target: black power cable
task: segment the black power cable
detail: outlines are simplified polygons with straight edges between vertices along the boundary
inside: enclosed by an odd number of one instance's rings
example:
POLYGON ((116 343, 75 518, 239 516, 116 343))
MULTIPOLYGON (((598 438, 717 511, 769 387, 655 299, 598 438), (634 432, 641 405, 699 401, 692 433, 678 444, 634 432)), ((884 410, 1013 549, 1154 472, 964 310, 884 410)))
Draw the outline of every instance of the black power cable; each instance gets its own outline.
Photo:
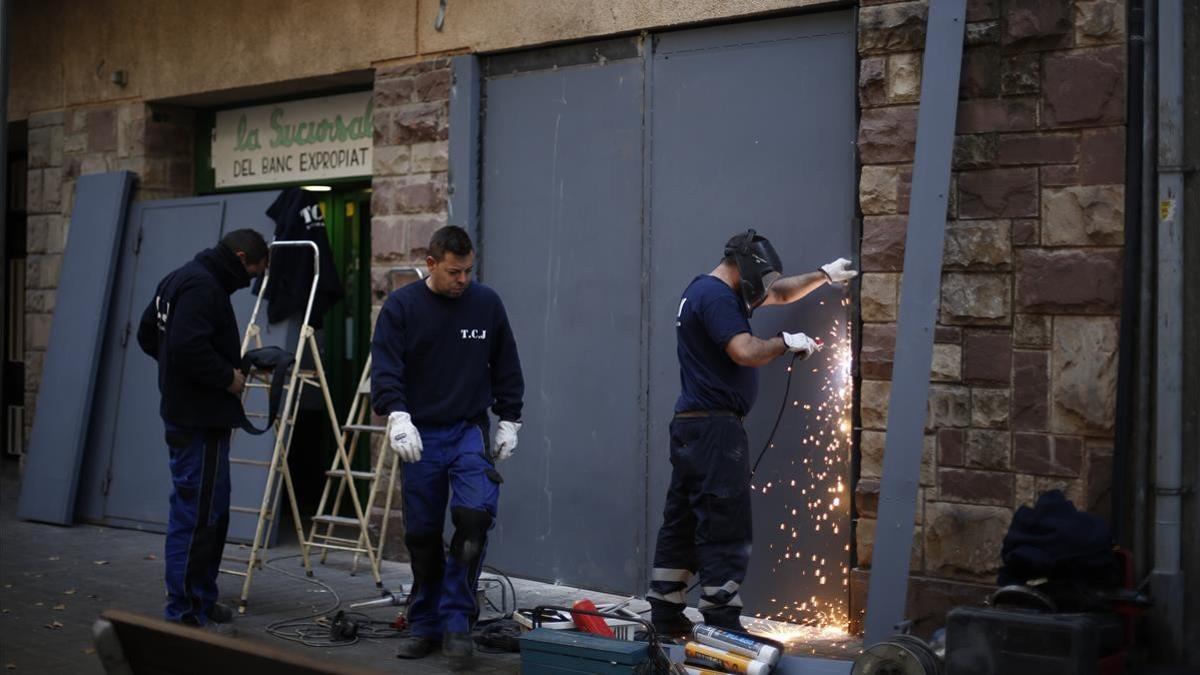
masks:
POLYGON ((264 630, 271 636, 312 647, 325 648, 348 646, 357 643, 361 638, 378 639, 399 637, 400 633, 387 621, 375 620, 359 612, 339 612, 342 601, 340 596, 333 587, 314 577, 302 576, 271 564, 283 560, 298 558, 298 554, 274 558, 264 562, 264 567, 289 577, 319 586, 331 595, 332 605, 301 616, 282 619, 267 625, 264 630))
MULTIPOLYGON (((753 478, 762 459, 772 443, 787 406, 788 396, 794 370, 794 365, 800 353, 793 352, 791 360, 787 368, 787 375, 784 394, 783 394, 780 408, 775 420, 771 431, 762 449, 758 455, 751 471, 751 478, 753 478)), ((698 579, 687 589, 686 593, 691 593, 694 589, 700 585, 700 580, 698 579)))
POLYGON ((775 420, 771 431, 752 468, 751 477, 755 475, 757 469, 767 450, 772 443, 787 406, 788 396, 794 370, 794 365, 800 353, 794 352, 793 351, 791 360, 787 368, 787 375, 785 389, 782 399, 780 408, 775 420))
MULTIPOLYGON (((391 622, 373 619, 364 613, 340 611, 342 599, 332 586, 314 577, 302 576, 272 564, 280 561, 299 558, 299 553, 270 559, 264 562, 264 567, 288 577, 318 586, 331 595, 332 604, 304 615, 282 619, 267 625, 264 630, 272 636, 314 648, 328 648, 354 645, 361 639, 382 639, 399 637, 403 632, 396 629, 391 622)), ((517 594, 511 578, 499 569, 486 565, 482 568, 497 577, 496 584, 501 590, 500 607, 496 608, 494 603, 485 594, 485 600, 500 616, 479 621, 476 629, 477 641, 482 647, 505 652, 516 651, 516 640, 520 633, 520 627, 511 617, 517 605, 517 594)))
MULTIPOLYGON (((497 568, 487 565, 483 565, 481 569, 490 573, 502 579, 507 585, 508 592, 511 596, 511 604, 509 604, 504 590, 506 584, 500 583, 501 593, 501 607, 496 610, 500 613, 499 619, 510 619, 517 606, 517 595, 511 578, 506 574, 497 568)), ((494 605, 485 595, 485 598, 492 607, 496 609, 494 605)), ((479 623, 484 624, 497 619, 493 619, 488 621, 482 621, 479 623)))

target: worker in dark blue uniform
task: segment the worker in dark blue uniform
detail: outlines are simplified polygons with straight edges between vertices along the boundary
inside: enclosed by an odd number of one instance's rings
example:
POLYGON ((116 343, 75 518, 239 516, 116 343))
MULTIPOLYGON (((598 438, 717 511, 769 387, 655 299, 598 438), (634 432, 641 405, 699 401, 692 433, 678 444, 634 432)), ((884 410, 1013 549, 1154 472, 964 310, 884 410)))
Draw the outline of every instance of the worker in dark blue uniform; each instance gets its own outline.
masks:
POLYGON ((516 344, 503 304, 494 289, 470 280, 474 264, 473 246, 465 230, 449 225, 434 232, 428 247, 428 278, 392 292, 383 306, 372 341, 371 395, 374 412, 388 418, 387 431, 392 448, 403 462, 402 491, 405 542, 409 552, 414 579, 407 616, 411 634, 399 642, 398 657, 421 659, 440 645, 456 669, 468 667, 473 654, 472 627, 477 614, 476 587, 486 551, 487 535, 495 520, 501 479, 493 463, 509 458, 517 445, 524 386, 516 344), (447 555, 442 538, 447 502, 455 529, 447 555), (494 443, 488 444, 488 407, 499 417, 494 443))
POLYGON ((194 259, 162 279, 142 316, 137 335, 140 348, 158 362, 158 380, 173 489, 171 493, 165 547, 165 571, 168 600, 164 611, 166 620, 200 626, 231 621, 233 614, 229 607, 219 603, 216 582, 228 527, 230 494, 229 449, 230 431, 245 420, 240 397, 246 381, 240 367, 240 335, 229 296, 267 270, 269 248, 261 234, 246 228, 226 234, 216 247, 199 252, 194 259))
POLYGON ((790 351, 805 359, 821 346, 803 333, 785 333, 765 339, 753 336, 749 319, 755 307, 792 303, 824 284, 847 281, 857 274, 842 257, 812 273, 782 278, 782 263, 768 240, 751 230, 728 240, 721 263, 708 274, 696 277, 686 288, 677 309, 677 351, 680 367, 681 391, 670 426, 671 476, 647 596, 656 633, 682 636, 693 626, 683 613, 689 578, 698 573, 702 589, 699 608, 707 624, 741 631, 739 588, 744 579, 750 556, 752 531, 749 450, 742 421, 756 401, 758 382, 757 368, 790 351))

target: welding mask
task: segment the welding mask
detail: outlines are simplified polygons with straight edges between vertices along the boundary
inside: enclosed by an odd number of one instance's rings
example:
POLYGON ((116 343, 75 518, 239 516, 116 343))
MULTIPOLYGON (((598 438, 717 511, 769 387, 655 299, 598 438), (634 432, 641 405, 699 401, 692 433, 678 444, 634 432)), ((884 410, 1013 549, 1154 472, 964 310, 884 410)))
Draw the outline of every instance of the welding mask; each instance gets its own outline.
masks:
POLYGON ((727 244, 724 253, 726 258, 733 257, 741 278, 739 286, 740 294, 749 314, 765 301, 770 287, 782 274, 782 263, 771 243, 764 237, 757 235, 754 229, 749 229, 745 235, 736 237, 727 244))

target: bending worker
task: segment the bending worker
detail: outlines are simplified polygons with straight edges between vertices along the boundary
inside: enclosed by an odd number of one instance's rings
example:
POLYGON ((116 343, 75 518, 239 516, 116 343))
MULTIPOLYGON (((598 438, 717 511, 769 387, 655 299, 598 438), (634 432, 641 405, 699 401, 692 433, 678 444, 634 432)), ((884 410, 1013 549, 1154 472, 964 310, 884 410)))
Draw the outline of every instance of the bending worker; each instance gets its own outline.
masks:
POLYGON ((517 349, 503 304, 494 289, 470 280, 474 264, 473 246, 465 230, 449 225, 434 232, 428 247, 428 278, 394 291, 385 302, 372 340, 371 402, 376 413, 386 417, 390 445, 402 461, 402 496, 405 536, 414 578, 408 613, 411 636, 400 640, 399 658, 422 658, 440 645, 454 667, 468 667, 474 650, 470 631, 477 614, 476 587, 486 548, 487 536, 497 514, 500 477, 492 463, 509 458, 517 445, 524 386, 517 349), (455 531, 446 555, 442 535, 448 498, 455 531), (492 445, 487 444, 488 407, 500 418, 492 445))
POLYGON ((162 280, 140 321, 137 337, 140 348, 158 362, 158 380, 172 482, 165 545, 165 574, 168 600, 164 612, 166 620, 199 626, 230 621, 234 612, 218 602, 217 579, 229 522, 230 486, 229 446, 231 430, 245 419, 240 397, 246 382, 240 368, 240 336, 230 295, 267 269, 269 249, 262 235, 248 228, 227 233, 214 248, 206 249, 162 280))
POLYGON ((677 311, 676 328, 681 390, 670 426, 670 456, 672 472, 654 558, 649 594, 655 631, 670 636, 690 632, 692 624, 683 614, 688 580, 698 572, 702 589, 699 608, 707 624, 741 631, 739 589, 748 567, 752 534, 749 450, 742 420, 756 402, 759 367, 790 351, 805 359, 821 346, 803 333, 786 333, 761 340, 752 334, 749 319, 755 307, 793 303, 825 283, 846 282, 857 274, 842 257, 814 272, 781 278, 782 263, 769 241, 752 230, 729 239, 720 264, 709 273, 696 277, 685 289, 677 311))

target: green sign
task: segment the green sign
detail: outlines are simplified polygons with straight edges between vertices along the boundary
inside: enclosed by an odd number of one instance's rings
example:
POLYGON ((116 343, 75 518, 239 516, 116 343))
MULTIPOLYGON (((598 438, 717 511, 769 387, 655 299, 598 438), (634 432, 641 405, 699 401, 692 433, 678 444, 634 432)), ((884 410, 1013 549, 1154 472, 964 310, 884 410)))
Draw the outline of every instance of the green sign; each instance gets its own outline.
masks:
POLYGON ((217 113, 212 153, 217 188, 365 176, 371 175, 371 152, 374 132, 372 91, 225 111, 217 113))

